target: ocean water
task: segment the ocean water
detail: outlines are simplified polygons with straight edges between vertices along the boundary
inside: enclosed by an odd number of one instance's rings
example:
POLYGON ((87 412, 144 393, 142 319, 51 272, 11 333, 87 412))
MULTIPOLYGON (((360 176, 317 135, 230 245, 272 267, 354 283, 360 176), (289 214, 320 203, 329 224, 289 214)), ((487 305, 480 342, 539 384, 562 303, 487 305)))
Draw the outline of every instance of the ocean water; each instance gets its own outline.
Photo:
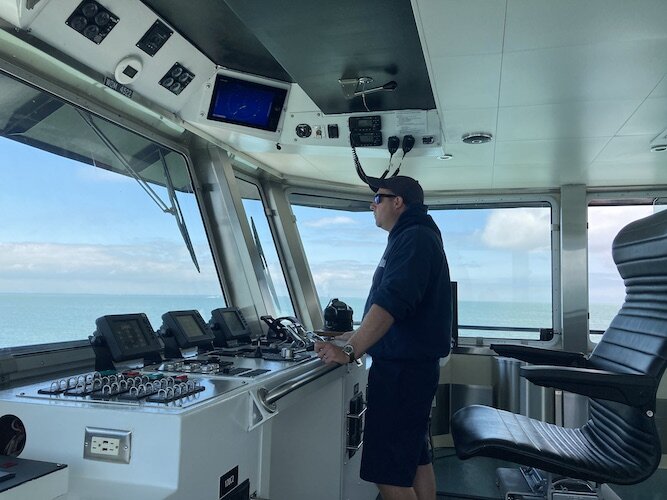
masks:
MULTIPOLYGON (((211 310, 225 306, 222 296, 118 295, 68 294, 0 294, 0 348, 73 340, 83 340, 94 333, 96 318, 109 314, 146 313, 154 329, 158 329, 162 324, 161 316, 165 311, 197 309, 205 320, 209 321, 211 310)), ((510 302, 473 302, 459 301, 459 325, 479 326, 548 328, 552 326, 550 304, 510 302)), ((618 309, 618 305, 596 305, 591 308, 591 329, 604 330, 618 309)), ((460 329, 460 336, 508 338, 536 338, 538 333, 492 331, 460 329)), ((359 321, 363 312, 364 298, 340 298, 353 308, 355 321, 359 321)), ((327 305, 327 300, 322 302, 323 307, 327 305)))
POLYGON ((84 340, 95 331, 95 320, 99 317, 110 314, 146 313, 154 329, 158 329, 162 324, 161 315, 167 311, 180 310, 198 310, 206 322, 209 320, 211 310, 225 306, 223 298, 219 296, 173 296, 125 295, 60 294, 0 294, 0 348, 72 340, 84 340))

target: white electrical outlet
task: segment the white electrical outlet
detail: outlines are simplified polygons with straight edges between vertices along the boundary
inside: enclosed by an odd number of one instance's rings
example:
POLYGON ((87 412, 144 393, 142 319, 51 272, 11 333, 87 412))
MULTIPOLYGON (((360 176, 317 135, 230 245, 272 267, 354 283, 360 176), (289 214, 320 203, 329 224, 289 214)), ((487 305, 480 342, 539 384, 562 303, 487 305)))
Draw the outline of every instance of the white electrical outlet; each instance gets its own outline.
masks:
POLYGON ((131 441, 131 431, 85 427, 84 450, 83 455, 85 459, 117 462, 122 463, 130 463, 131 441))
POLYGON ((92 436, 91 440, 90 449, 91 454, 105 455, 112 456, 118 456, 120 447, 120 440, 115 438, 111 438, 96 436, 92 436))

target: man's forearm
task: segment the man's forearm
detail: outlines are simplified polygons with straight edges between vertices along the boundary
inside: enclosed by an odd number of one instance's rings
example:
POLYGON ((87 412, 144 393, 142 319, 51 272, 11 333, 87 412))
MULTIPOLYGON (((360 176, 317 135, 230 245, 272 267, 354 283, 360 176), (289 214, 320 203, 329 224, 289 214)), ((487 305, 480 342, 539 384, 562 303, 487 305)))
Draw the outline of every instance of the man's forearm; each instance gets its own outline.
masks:
POLYGON ((355 355, 359 357, 384 336, 394 322, 393 316, 383 308, 375 304, 373 304, 364 318, 360 326, 349 338, 348 342, 354 347, 355 355))

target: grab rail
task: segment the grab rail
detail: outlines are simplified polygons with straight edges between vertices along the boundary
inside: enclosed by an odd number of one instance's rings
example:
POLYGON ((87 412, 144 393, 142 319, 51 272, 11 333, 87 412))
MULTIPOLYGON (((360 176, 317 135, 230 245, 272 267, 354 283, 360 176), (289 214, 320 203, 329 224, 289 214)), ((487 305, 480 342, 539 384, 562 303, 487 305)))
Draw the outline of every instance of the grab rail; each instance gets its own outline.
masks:
POLYGON ((258 389, 257 394, 259 401, 266 410, 273 413, 276 409, 275 402, 294 391, 332 371, 341 366, 337 364, 330 365, 323 365, 269 390, 264 387, 258 389))

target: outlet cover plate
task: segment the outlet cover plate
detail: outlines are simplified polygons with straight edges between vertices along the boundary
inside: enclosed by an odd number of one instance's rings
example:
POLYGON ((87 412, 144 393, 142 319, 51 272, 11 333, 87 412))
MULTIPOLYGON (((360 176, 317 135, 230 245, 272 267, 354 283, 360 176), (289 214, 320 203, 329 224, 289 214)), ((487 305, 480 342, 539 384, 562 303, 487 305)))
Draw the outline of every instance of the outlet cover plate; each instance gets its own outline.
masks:
POLYGON ((89 427, 85 427, 85 432, 83 454, 84 459, 129 464, 131 453, 131 431, 89 427), (93 438, 113 440, 118 440, 118 452, 116 455, 107 453, 95 453, 92 446, 93 438))

